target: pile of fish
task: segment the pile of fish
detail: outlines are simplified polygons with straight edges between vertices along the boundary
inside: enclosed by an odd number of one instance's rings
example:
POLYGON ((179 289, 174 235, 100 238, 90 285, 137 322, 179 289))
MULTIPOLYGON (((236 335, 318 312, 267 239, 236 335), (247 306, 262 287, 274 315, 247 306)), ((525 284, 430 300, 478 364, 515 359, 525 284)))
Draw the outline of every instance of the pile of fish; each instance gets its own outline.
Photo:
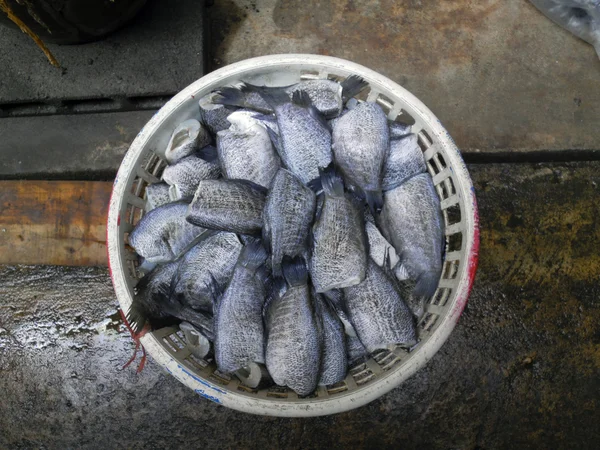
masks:
POLYGON ((275 384, 289 387, 302 397, 311 394, 318 385, 332 385, 345 379, 348 369, 380 350, 398 347, 412 348, 418 341, 416 324, 423 311, 425 299, 433 295, 441 275, 444 234, 440 203, 415 135, 410 133, 410 126, 388 121, 380 105, 354 99, 367 83, 353 75, 341 83, 330 80, 310 80, 286 87, 267 87, 248 84, 220 89, 200 100, 199 120, 187 119, 176 128, 163 155, 169 165, 164 169, 161 182, 146 187, 146 213, 127 238, 142 260, 139 268, 146 272, 136 287, 136 294, 128 318, 137 333, 148 323, 153 329, 178 323, 190 350, 198 358, 214 358, 219 372, 236 375, 251 389, 275 384))

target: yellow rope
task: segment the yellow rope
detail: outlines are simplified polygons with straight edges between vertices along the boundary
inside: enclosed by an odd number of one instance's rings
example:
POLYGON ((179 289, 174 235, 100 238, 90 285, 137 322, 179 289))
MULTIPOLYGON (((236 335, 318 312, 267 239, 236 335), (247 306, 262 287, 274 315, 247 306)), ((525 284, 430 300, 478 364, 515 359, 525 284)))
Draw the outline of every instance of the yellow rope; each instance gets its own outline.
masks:
POLYGON ((56 67, 60 67, 60 65, 56 59, 38 36, 20 19, 15 15, 10 7, 5 0, 0 0, 0 10, 7 14, 8 18, 18 26, 21 30, 23 32, 32 38, 33 40, 46 56, 50 63, 51 64, 56 67))

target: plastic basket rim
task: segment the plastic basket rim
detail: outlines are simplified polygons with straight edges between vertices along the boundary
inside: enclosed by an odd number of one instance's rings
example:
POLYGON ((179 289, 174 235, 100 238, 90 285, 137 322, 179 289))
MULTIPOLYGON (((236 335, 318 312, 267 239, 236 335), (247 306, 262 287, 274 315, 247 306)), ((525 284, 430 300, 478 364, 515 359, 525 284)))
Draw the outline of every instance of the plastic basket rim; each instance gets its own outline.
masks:
POLYGON ((173 376, 200 395, 215 402, 239 411, 255 414, 288 417, 306 417, 332 414, 347 411, 364 405, 388 392, 399 385, 428 362, 448 338, 465 306, 473 284, 478 262, 479 240, 478 210, 473 186, 466 166, 455 143, 436 117, 425 105, 406 89, 384 76, 359 64, 335 57, 307 54, 277 54, 247 59, 224 67, 208 74, 183 89, 161 108, 140 131, 125 155, 114 182, 110 200, 107 224, 107 245, 109 272, 121 309, 126 311, 131 303, 131 296, 125 276, 120 244, 120 217, 129 179, 135 176, 135 165, 143 154, 150 138, 163 121, 191 97, 196 98, 196 93, 226 78, 261 68, 293 66, 306 66, 314 70, 332 70, 349 74, 358 74, 370 82, 383 86, 381 94, 392 91, 413 109, 427 124, 438 139, 448 158, 447 164, 455 173, 460 182, 457 187, 463 200, 465 212, 463 250, 465 257, 464 266, 457 287, 452 296, 448 314, 440 317, 441 322, 431 336, 415 351, 415 355, 383 377, 357 389, 337 394, 330 398, 315 398, 294 400, 252 397, 232 392, 194 374, 171 355, 153 334, 146 334, 141 340, 149 355, 173 376))

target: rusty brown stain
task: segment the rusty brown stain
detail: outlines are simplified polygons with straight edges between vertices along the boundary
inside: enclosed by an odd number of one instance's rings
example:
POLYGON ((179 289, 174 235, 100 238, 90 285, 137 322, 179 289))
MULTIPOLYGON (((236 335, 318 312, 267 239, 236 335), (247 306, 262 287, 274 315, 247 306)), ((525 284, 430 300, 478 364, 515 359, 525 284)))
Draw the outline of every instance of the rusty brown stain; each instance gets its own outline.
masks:
POLYGON ((409 62, 398 67, 403 72, 420 73, 424 71, 434 71, 451 64, 463 64, 471 62, 474 52, 474 36, 479 28, 485 27, 485 22, 501 5, 500 0, 476 1, 451 0, 436 3, 435 7, 423 1, 411 1, 401 2, 386 0, 375 2, 357 2, 346 0, 323 1, 279 0, 276 5, 273 14, 273 19, 278 28, 279 35, 297 39, 313 36, 322 43, 320 52, 326 54, 334 47, 338 56, 351 54, 356 61, 372 67, 382 66, 380 61, 399 58, 409 62))

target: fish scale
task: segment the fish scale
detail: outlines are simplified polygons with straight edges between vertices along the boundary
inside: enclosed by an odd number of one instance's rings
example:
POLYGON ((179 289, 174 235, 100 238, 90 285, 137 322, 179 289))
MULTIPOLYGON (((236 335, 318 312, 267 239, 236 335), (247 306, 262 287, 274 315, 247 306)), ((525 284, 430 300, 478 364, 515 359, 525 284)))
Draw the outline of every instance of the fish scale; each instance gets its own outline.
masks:
POLYGON ((165 168, 162 177, 165 182, 170 185, 169 193, 171 200, 189 199, 193 197, 198 185, 201 180, 210 179, 216 179, 222 174, 219 165, 212 162, 208 162, 196 155, 191 155, 180 160, 176 163, 165 168))
POLYGON ((183 259, 178 280, 177 289, 184 294, 188 304, 196 309, 212 310, 213 300, 210 284, 214 282, 221 288, 225 287, 233 273, 236 262, 242 249, 242 245, 235 234, 226 232, 218 232, 204 239, 189 251, 183 259))
POLYGON ((363 282, 355 286, 344 289, 344 296, 349 316, 361 341, 367 350, 371 353, 379 349, 385 349, 393 345, 401 345, 412 346, 416 341, 416 331, 412 313, 401 297, 396 287, 395 280, 384 268, 380 268, 370 257, 366 277, 363 282))
POLYGON ((313 227, 313 242, 310 269, 313 284, 318 294, 332 289, 350 286, 359 283, 364 279, 367 262, 367 252, 362 213, 357 210, 353 203, 343 191, 341 181, 331 167, 322 174, 323 185, 325 192, 322 210, 313 227), (332 191, 330 187, 330 179, 335 179, 332 191))
POLYGON ((444 242, 444 227, 439 198, 429 174, 421 174, 413 177, 398 187, 384 194, 384 205, 379 219, 382 233, 393 244, 400 259, 398 271, 402 268, 411 278, 417 282, 414 295, 430 297, 434 293, 440 278, 442 269, 442 254, 444 242))
POLYGON ((289 387, 299 395, 304 396, 313 392, 317 385, 319 375, 321 360, 322 335, 318 326, 310 287, 307 281, 307 271, 303 258, 297 256, 291 264, 284 260, 283 272, 289 288, 281 295, 276 294, 269 305, 269 310, 266 316, 267 330, 268 334, 266 352, 266 360, 267 368, 276 384, 289 387))
POLYGON ((137 253, 151 263, 161 263, 175 260, 188 250, 207 230, 186 221, 186 216, 188 205, 183 202, 165 204, 146 213, 138 223, 129 236, 129 244, 135 249, 137 253))
POLYGON ((389 131, 388 122, 385 114, 379 105, 367 102, 362 102, 342 116, 335 122, 333 130, 333 152, 335 156, 335 160, 347 182, 361 189, 370 204, 380 207, 381 185, 383 165, 388 154, 389 142, 389 131))
POLYGON ((231 179, 246 179, 268 188, 281 165, 281 161, 274 148, 265 126, 254 117, 255 113, 248 111, 237 111, 228 116, 228 120, 232 125, 226 130, 220 131, 217 135, 217 145, 219 160, 225 176, 231 179))
POLYGON ((323 349, 321 361, 321 370, 318 384, 326 386, 337 383, 344 379, 347 369, 348 362, 347 357, 344 328, 340 320, 329 304, 320 295, 315 293, 313 296, 317 311, 321 320, 317 322, 320 323, 322 329, 323 343, 323 349))
POLYGON ((268 196, 264 214, 265 223, 263 232, 266 236, 266 240, 269 242, 272 255, 272 265, 275 276, 281 274, 280 264, 285 255, 293 257, 305 252, 316 205, 316 196, 310 189, 305 186, 290 172, 284 169, 280 169, 275 178, 268 196))
POLYGON ((266 200, 266 188, 245 180, 222 180, 204 180, 200 182, 194 198, 188 209, 187 220, 192 223, 207 228, 238 233, 249 234, 260 232, 263 225, 263 211, 266 200))
POLYGON ((253 363, 261 364, 265 363, 264 330, 262 312, 266 295, 266 291, 261 272, 257 270, 264 262, 267 256, 265 251, 260 242, 255 242, 245 247, 240 256, 232 277, 221 299, 217 301, 215 320, 215 357, 219 370, 228 373, 247 367, 253 363))

